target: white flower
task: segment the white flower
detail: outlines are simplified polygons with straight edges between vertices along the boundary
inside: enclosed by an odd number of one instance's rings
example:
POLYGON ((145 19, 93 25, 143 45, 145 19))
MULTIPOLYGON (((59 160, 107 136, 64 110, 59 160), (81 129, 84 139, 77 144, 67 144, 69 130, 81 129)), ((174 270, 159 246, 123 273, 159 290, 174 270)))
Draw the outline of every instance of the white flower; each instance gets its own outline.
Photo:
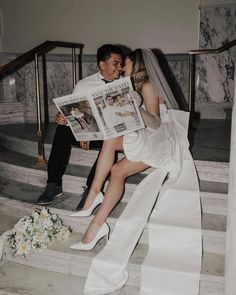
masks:
POLYGON ((32 249, 32 246, 30 242, 28 241, 22 241, 24 240, 21 241, 16 245, 17 255, 25 255, 31 253, 32 249))
POLYGON ((32 215, 33 219, 34 217, 34 222, 38 221, 40 216, 40 215, 38 211, 34 211, 32 215))
POLYGON ((66 240, 69 238, 70 232, 68 228, 67 227, 63 227, 63 229, 62 227, 58 234, 58 239, 61 240, 61 239, 66 240))

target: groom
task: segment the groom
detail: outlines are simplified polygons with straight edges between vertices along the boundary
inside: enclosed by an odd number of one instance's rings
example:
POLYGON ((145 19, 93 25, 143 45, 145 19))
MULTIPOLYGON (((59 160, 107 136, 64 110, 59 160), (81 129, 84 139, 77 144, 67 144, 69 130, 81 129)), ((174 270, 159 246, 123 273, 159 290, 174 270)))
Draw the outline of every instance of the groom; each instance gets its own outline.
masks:
MULTIPOLYGON (((85 141, 77 142, 75 139, 70 127, 66 126, 67 122, 66 118, 59 112, 56 117, 56 123, 58 124, 54 138, 48 164, 47 171, 48 175, 47 184, 43 193, 38 198, 37 204, 44 205, 50 204, 54 199, 62 194, 62 179, 68 164, 72 145, 80 146, 82 148, 86 150, 91 149, 100 149, 102 145, 102 141, 90 141, 92 142, 85 141)), ((98 86, 100 86, 119 78, 122 70, 123 56, 122 50, 117 46, 110 44, 106 44, 97 49, 97 63, 99 68, 98 72, 79 81, 76 85, 73 92, 78 94, 98 86)), ((82 195, 82 199, 76 208, 77 211, 82 208, 85 202, 87 195, 92 184, 96 168, 97 158, 89 173, 86 184, 87 187, 82 195)))

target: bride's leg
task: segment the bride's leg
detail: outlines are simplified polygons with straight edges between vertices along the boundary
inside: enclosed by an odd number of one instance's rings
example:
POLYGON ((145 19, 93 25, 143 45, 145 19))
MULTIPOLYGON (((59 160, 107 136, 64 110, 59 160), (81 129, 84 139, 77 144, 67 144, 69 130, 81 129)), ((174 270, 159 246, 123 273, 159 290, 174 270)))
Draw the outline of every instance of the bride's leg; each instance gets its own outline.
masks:
POLYGON ((115 156, 115 152, 123 150, 123 137, 119 137, 111 139, 110 139, 103 142, 103 144, 98 160, 97 164, 94 178, 88 196, 84 205, 83 209, 88 209, 91 205, 93 203, 94 199, 98 194, 100 192, 106 178, 111 170, 112 164, 113 166, 115 156))
POLYGON ((95 237, 98 230, 105 221, 112 210, 120 199, 122 195, 124 188, 124 182, 127 177, 145 170, 150 167, 145 164, 141 162, 135 162, 129 161, 126 157, 117 163, 112 166, 111 173, 109 184, 106 191, 104 200, 98 211, 86 231, 82 240, 83 243, 89 243, 95 237))

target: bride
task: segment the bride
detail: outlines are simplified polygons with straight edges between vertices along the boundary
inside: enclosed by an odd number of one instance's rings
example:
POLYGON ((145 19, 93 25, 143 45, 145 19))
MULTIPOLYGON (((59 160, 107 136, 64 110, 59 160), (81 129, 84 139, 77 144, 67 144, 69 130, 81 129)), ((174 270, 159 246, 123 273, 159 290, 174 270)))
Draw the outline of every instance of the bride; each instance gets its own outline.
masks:
MULTIPOLYGON (((82 210, 73 214, 73 216, 90 216, 95 208, 101 204, 99 209, 89 225, 81 241, 74 244, 70 248, 81 250, 91 250, 101 238, 109 236, 109 227, 106 221, 110 213, 122 196, 125 181, 128 176, 138 173, 150 167, 156 168, 141 181, 115 225, 111 237, 105 247, 93 258, 86 281, 84 293, 90 295, 106 294, 122 287, 128 280, 127 264, 137 244, 145 226, 148 220, 148 252, 141 268, 140 295, 169 294, 197 295, 199 291, 199 286, 202 252, 201 229, 201 212, 198 179, 190 152, 187 138, 188 120, 188 112, 178 111, 178 106, 154 54, 148 49, 137 49, 125 59, 124 74, 132 77, 136 96, 146 127, 140 130, 132 132, 120 137, 104 141, 98 162, 95 177, 87 199, 82 210), (110 180, 104 196, 100 190, 109 172, 111 172, 110 180), (124 151, 125 157, 114 165, 114 156, 116 151, 124 151)), ((131 280, 135 278, 133 272, 131 280)))
POLYGON ((137 49, 126 57, 124 68, 124 77, 132 76, 135 90, 139 95, 136 96, 146 127, 138 131, 104 141, 102 149, 99 157, 96 171, 93 183, 86 201, 82 210, 75 213, 71 216, 90 216, 95 208, 101 203, 101 206, 89 225, 81 241, 72 245, 71 248, 81 250, 91 250, 102 237, 109 235, 109 227, 106 222, 107 217, 120 199, 122 195, 126 178, 130 176, 143 171, 150 167, 154 167, 163 170, 170 171, 170 165, 172 170, 177 168, 174 162, 173 156, 177 143, 171 136, 171 131, 165 121, 165 116, 159 113, 166 109, 163 103, 172 108, 179 108, 170 90, 167 98, 166 95, 166 89, 168 85, 163 85, 166 79, 161 79, 163 75, 158 66, 159 73, 152 73, 153 67, 157 61, 151 50, 145 50, 137 49), (113 165, 116 151, 124 151, 125 157, 113 165), (102 186, 109 173, 111 173, 110 180, 104 196, 101 191, 102 186), (158 81, 155 77, 159 74, 158 81), (162 123, 161 116, 164 119, 162 123))

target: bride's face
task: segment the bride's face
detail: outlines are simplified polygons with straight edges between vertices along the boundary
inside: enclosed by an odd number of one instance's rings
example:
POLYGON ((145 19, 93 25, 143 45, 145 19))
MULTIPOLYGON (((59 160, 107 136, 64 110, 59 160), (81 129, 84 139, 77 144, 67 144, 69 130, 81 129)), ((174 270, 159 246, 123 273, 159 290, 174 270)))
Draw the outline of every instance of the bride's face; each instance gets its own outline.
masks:
POLYGON ((130 58, 126 57, 123 69, 124 75, 124 77, 128 77, 131 76, 132 69, 133 63, 130 58))

